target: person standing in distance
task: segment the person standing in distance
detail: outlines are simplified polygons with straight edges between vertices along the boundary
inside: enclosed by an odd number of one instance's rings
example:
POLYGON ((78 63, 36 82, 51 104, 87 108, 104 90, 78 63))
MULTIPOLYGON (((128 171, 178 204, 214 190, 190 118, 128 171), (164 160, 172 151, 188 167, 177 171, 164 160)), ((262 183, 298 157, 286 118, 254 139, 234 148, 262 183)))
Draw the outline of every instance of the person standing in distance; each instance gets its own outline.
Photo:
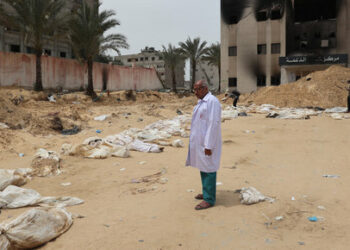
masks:
POLYGON ((188 153, 186 164, 186 166, 191 166, 199 169, 202 183, 202 194, 198 194, 195 198, 203 201, 194 208, 197 210, 206 209, 215 205, 216 199, 216 178, 220 163, 222 141, 221 136, 221 105, 218 99, 208 91, 208 86, 201 80, 196 82, 193 90, 198 99, 198 103, 194 108, 192 119, 188 153))

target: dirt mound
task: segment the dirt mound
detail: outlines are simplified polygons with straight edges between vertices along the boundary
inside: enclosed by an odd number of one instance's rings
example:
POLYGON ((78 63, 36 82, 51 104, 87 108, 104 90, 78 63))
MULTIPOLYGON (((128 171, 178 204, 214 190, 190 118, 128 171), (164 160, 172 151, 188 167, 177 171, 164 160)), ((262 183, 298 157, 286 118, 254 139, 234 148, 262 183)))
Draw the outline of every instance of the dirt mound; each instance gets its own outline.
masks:
MULTIPOLYGON (((33 134, 46 134, 59 132, 63 129, 71 129, 76 126, 80 127, 85 118, 81 117, 82 110, 86 108, 82 106, 68 105, 61 105, 58 103, 51 103, 47 101, 47 94, 42 92, 38 93, 21 89, 10 89, 2 88, 0 91, 0 122, 4 123, 12 130, 21 129, 25 129, 33 134)), ((7 141, 3 143, 8 143, 8 139, 7 141)))
POLYGON ((348 80, 350 80, 350 68, 347 68, 339 66, 332 66, 323 71, 316 71, 304 77, 293 83, 285 84, 278 86, 264 87, 253 93, 242 95, 239 102, 245 104, 254 103, 259 105, 264 104, 272 104, 281 107, 318 107, 327 108, 339 106, 346 106, 347 91, 345 89, 348 80))

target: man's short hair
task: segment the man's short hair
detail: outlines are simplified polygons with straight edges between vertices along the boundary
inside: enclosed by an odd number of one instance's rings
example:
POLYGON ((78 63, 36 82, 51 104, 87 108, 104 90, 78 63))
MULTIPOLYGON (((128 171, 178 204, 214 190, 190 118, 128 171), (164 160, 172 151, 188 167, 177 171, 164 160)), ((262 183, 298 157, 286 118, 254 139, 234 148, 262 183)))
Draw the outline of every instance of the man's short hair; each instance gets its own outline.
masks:
POLYGON ((201 80, 200 80, 195 83, 201 83, 201 86, 207 88, 209 88, 208 84, 205 82, 207 81, 201 80))

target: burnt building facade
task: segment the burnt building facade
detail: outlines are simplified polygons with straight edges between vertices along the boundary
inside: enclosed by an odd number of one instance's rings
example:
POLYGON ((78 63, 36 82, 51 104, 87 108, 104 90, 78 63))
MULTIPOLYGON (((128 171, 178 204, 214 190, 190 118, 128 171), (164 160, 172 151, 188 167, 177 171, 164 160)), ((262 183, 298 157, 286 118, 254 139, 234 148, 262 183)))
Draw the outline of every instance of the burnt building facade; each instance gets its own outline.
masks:
POLYGON ((221 0, 221 56, 222 60, 221 81, 222 89, 235 87, 242 92, 248 92, 253 91, 260 87, 288 83, 317 70, 322 70, 332 65, 337 64, 348 66, 348 60, 350 53, 350 0, 280 0, 272 1, 267 5, 260 5, 258 0, 250 4, 245 1, 221 0))

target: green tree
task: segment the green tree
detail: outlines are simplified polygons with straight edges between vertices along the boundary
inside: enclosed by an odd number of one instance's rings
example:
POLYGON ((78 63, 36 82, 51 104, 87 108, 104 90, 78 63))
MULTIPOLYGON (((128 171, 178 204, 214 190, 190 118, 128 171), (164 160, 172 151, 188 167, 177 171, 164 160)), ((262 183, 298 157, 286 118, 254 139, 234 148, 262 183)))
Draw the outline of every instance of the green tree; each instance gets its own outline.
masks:
POLYGON ((63 10, 64 8, 64 1, 60 0, 53 1, 43 0, 3 0, 0 9, 0 21, 3 26, 8 27, 14 30, 19 30, 25 43, 33 47, 36 57, 36 79, 34 87, 34 90, 39 91, 43 90, 42 80, 41 57, 44 43, 48 40, 51 40, 62 34, 61 30, 63 30, 65 24, 66 16, 63 10), (10 13, 5 10, 3 3, 7 4, 11 11, 10 13))
POLYGON ((220 47, 220 43, 216 43, 214 44, 213 44, 209 47, 204 55, 203 54, 202 60, 207 62, 210 65, 217 67, 218 69, 219 82, 218 91, 220 94, 221 90, 221 62, 220 47))
POLYGON ((170 44, 169 44, 167 49, 164 45, 162 46, 163 48, 162 52, 158 52, 159 56, 163 57, 165 64, 169 68, 171 72, 172 86, 174 92, 177 93, 176 85, 176 69, 177 67, 185 58, 182 54, 180 50, 174 46, 173 46, 170 44))
POLYGON ((191 88, 192 90, 196 79, 195 78, 197 64, 201 59, 206 52, 207 51, 206 47, 207 43, 206 41, 201 42, 200 38, 198 37, 193 39, 189 38, 184 42, 180 42, 179 45, 180 47, 180 51, 185 57, 190 59, 191 74, 191 88))
POLYGON ((106 31, 121 24, 118 21, 112 17, 115 16, 115 12, 110 10, 99 12, 99 8, 101 4, 99 0, 91 8, 84 0, 82 4, 77 10, 69 22, 69 39, 71 42, 75 56, 81 61, 87 64, 88 74, 88 85, 86 91, 86 93, 94 99, 96 96, 93 85, 93 61, 98 55, 102 54, 107 50, 113 50, 119 54, 122 47, 126 49, 129 47, 126 41, 126 37, 120 34, 114 34, 104 35, 106 31))

